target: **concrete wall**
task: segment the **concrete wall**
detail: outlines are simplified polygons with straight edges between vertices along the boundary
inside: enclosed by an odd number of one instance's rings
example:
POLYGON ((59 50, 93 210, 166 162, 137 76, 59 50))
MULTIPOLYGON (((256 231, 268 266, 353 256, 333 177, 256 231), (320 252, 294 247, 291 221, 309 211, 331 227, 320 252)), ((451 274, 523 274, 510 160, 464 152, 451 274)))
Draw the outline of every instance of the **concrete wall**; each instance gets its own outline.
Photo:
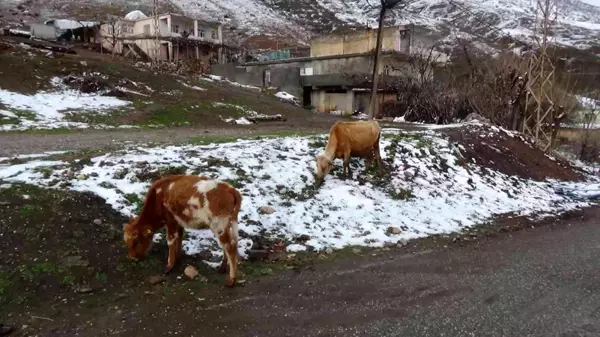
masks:
MULTIPOLYGON (((367 29, 365 30, 355 31, 344 34, 340 33, 327 35, 311 40, 311 56, 321 56, 360 53, 366 53, 376 48, 377 29, 367 29)), ((385 27, 383 31, 382 42, 382 51, 396 51, 409 52, 410 42, 410 33, 401 33, 401 29, 405 31, 405 28, 391 27, 385 27)))
POLYGON ((52 25, 38 24, 35 23, 30 25, 30 30, 31 36, 42 39, 49 40, 55 40, 57 37, 57 32, 56 28, 52 25))
POLYGON ((301 84, 300 68, 296 66, 286 67, 256 66, 250 67, 246 67, 236 66, 232 64, 216 64, 211 66, 211 73, 215 75, 222 76, 232 81, 247 85, 257 86, 261 86, 265 85, 264 81, 265 77, 265 71, 269 69, 270 73, 271 86, 278 87, 282 90, 287 92, 299 98, 303 96, 303 88, 301 84))

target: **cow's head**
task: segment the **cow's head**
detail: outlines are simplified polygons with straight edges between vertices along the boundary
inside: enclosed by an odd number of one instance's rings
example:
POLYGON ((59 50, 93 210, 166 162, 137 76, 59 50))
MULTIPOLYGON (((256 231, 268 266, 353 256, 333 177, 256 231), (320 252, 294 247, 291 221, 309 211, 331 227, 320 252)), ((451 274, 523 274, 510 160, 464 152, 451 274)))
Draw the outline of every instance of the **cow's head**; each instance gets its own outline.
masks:
POLYGON ((151 247, 154 232, 152 227, 137 223, 139 218, 131 218, 129 222, 123 226, 123 235, 125 243, 128 249, 128 256, 131 258, 136 260, 145 258, 151 247))
POLYGON ((324 155, 321 154, 316 157, 316 164, 315 171, 316 177, 318 181, 322 181, 327 174, 331 171, 333 163, 331 160, 324 155))

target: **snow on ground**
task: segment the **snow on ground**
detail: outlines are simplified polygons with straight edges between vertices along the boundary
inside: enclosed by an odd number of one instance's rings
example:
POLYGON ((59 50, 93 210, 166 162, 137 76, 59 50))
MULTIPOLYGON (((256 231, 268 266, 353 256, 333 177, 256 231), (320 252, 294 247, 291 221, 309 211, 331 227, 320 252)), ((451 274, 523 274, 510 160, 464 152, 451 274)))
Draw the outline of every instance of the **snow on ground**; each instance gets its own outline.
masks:
MULTIPOLYGON (((314 157, 324 149, 326 136, 290 137, 272 139, 244 140, 222 144, 155 147, 132 146, 116 153, 110 153, 94 158, 80 170, 64 162, 38 159, 18 165, 0 164, 0 180, 4 183, 32 183, 47 187, 92 192, 102 197, 115 209, 127 216, 133 215, 138 205, 131 200, 143 200, 151 176, 159 170, 179 169, 191 174, 204 174, 229 181, 240 189, 244 197, 240 220, 240 230, 245 233, 239 247, 242 257, 251 246, 253 236, 264 235, 270 238, 285 238, 291 250, 322 250, 327 247, 340 248, 348 245, 379 246, 404 240, 460 230, 488 220, 494 215, 512 212, 522 215, 537 216, 554 214, 591 204, 567 194, 556 194, 557 182, 537 182, 503 174, 474 164, 459 165, 462 148, 442 138, 433 130, 408 132, 386 129, 381 141, 382 157, 389 167, 386 171, 389 176, 381 177, 371 174, 365 176, 363 162, 359 160, 352 161, 354 179, 343 180, 336 175, 341 172, 341 163, 336 161, 336 168, 319 189, 314 188, 314 157), (258 212, 262 206, 272 206, 276 212, 269 215, 258 212), (400 235, 391 235, 387 231, 390 226, 401 229, 400 235), (302 242, 299 237, 309 237, 308 241, 302 242)), ((217 258, 221 254, 212 233, 206 231, 191 231, 185 242, 185 251, 191 255, 209 248, 217 258)), ((581 189, 581 183, 562 184, 560 188, 581 189)))
POLYGON ((276 117, 281 117, 281 114, 273 115, 269 115, 261 114, 251 109, 241 106, 233 104, 217 102, 214 102, 213 105, 215 107, 226 107, 236 109, 245 114, 246 115, 239 118, 233 118, 229 117, 223 118, 221 115, 221 118, 224 122, 229 123, 242 125, 246 125, 253 124, 247 117, 261 118, 276 117))
POLYGON ((200 77, 200 79, 211 82, 223 82, 231 85, 240 87, 253 90, 261 91, 261 88, 259 87, 248 85, 241 84, 237 82, 230 81, 230 80, 221 76, 213 75, 206 75, 206 77, 200 77))
POLYGON ((47 129, 66 127, 79 128, 87 128, 91 126, 86 123, 67 121, 68 113, 104 113, 113 109, 129 106, 130 102, 113 97, 101 96, 94 94, 85 94, 69 88, 62 84, 60 79, 56 77, 51 80, 56 90, 52 91, 39 92, 33 95, 28 95, 7 90, 0 88, 0 108, 0 119, 9 120, 15 123, 0 123, 0 130, 47 129))
POLYGON ((280 91, 275 94, 276 97, 294 104, 299 104, 299 99, 296 97, 284 91, 280 91))

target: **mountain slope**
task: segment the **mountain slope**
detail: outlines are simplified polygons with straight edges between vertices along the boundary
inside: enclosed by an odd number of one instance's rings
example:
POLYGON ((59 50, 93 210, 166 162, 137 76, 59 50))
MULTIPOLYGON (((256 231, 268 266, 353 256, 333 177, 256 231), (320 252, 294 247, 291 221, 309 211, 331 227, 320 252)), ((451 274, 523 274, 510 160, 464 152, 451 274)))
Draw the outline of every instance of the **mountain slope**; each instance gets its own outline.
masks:
MULTIPOLYGON (((227 37, 233 41, 253 35, 268 35, 285 36, 295 41, 305 42, 313 35, 326 33, 340 26, 376 26, 377 9, 368 4, 376 4, 379 0, 161 0, 164 9, 180 11, 201 18, 218 20, 228 25, 227 37)), ((455 41, 457 37, 473 40, 479 39, 485 44, 507 35, 527 43, 531 43, 535 22, 534 1, 527 0, 412 0, 406 8, 391 11, 388 15, 386 24, 402 24, 411 23, 441 33, 447 42, 455 41)), ((556 43, 584 49, 594 46, 600 46, 600 8, 577 0, 558 0, 558 22, 555 28, 556 43)), ((93 17, 98 13, 121 12, 137 9, 150 13, 151 0, 89 0, 84 8, 70 0, 4 0, 0 6, 14 8, 18 4, 24 5, 26 10, 35 11, 45 17, 75 15, 93 17)))

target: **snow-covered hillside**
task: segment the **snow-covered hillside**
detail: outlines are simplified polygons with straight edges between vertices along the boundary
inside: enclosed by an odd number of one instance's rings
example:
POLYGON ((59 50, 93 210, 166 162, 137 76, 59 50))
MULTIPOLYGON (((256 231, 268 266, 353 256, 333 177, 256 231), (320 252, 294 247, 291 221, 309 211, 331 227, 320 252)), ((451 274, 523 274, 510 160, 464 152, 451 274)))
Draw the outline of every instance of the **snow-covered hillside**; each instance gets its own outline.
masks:
MULTIPOLYGON (((376 26, 377 9, 369 6, 379 1, 359 0, 161 0, 164 6, 171 9, 176 8, 188 14, 202 18, 216 20, 226 23, 235 29, 226 31, 234 38, 260 34, 287 36, 305 42, 311 35, 324 33, 341 26, 376 26)), ((535 24, 535 1, 529 0, 412 0, 405 9, 392 11, 388 16, 388 23, 395 24, 412 23, 442 33, 448 41, 456 41, 456 37, 487 42, 508 35, 526 42, 531 41, 532 30, 535 24)), ((558 23, 556 29, 556 37, 557 43, 584 48, 600 44, 600 7, 593 6, 578 0, 558 0, 558 23)), ((43 15, 67 15, 75 11, 78 16, 84 14, 81 8, 76 8, 63 0, 23 0, 20 2, 31 10, 39 11, 43 15)), ((122 0, 90 0, 87 8, 111 7, 116 10, 127 11, 138 8, 148 11, 149 0, 126 1, 122 0)), ((19 0, 12 0, 4 3, 14 7, 19 0)))

